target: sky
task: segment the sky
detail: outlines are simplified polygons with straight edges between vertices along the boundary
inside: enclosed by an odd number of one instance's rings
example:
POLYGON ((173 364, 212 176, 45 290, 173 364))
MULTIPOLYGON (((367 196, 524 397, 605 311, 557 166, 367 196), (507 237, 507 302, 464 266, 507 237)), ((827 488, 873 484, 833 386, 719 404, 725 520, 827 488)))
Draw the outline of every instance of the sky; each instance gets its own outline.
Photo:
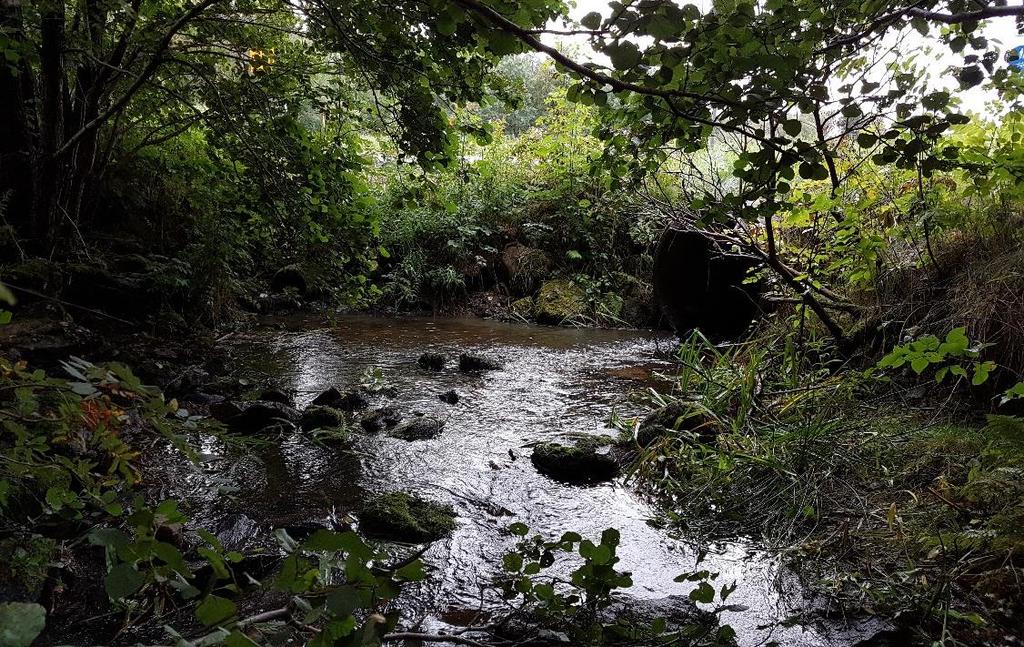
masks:
MULTIPOLYGON (((960 57, 950 52, 947 46, 934 38, 925 38, 912 30, 907 39, 908 48, 931 49, 928 53, 922 51, 921 56, 934 58, 934 64, 927 66, 930 74, 930 83, 934 89, 955 90, 958 85, 954 76, 945 69, 957 63, 960 57)), ((991 41, 999 41, 1001 54, 1016 46, 1024 43, 1024 36, 1018 35, 1014 20, 1009 18, 988 21, 982 27, 982 33, 991 41)), ((985 112, 987 103, 996 98, 995 91, 984 88, 984 84, 965 92, 959 93, 964 109, 975 112, 985 112)), ((578 20, 588 13, 596 11, 607 17, 611 13, 606 0, 575 0, 575 8, 571 10, 570 15, 573 19, 578 20)), ((554 45, 559 39, 578 43, 580 53, 591 60, 607 63, 607 59, 602 55, 593 53, 589 48, 585 37, 559 38, 547 36, 544 41, 554 45)), ((691 0, 693 4, 707 8, 711 3, 707 0, 691 0)), ((1002 54, 997 65, 1006 65, 1002 54)))

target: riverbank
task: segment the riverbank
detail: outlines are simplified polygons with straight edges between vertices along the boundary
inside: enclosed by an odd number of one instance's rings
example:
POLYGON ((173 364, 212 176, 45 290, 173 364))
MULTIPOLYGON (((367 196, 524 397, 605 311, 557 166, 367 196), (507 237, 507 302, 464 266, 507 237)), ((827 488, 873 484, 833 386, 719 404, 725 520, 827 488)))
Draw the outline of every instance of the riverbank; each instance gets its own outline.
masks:
POLYGON ((721 353, 695 339, 681 351, 684 363, 668 415, 654 416, 633 430, 644 443, 632 478, 666 502, 666 523, 706 537, 753 535, 782 551, 812 589, 830 597, 840 613, 868 613, 890 618, 909 632, 903 641, 926 643, 1017 645, 1024 602, 1022 582, 1022 472, 1024 456, 1020 419, 1009 415, 981 415, 966 397, 968 388, 923 383, 902 377, 889 382, 856 368, 816 373, 816 378, 794 382, 786 369, 783 355, 764 337, 721 353))

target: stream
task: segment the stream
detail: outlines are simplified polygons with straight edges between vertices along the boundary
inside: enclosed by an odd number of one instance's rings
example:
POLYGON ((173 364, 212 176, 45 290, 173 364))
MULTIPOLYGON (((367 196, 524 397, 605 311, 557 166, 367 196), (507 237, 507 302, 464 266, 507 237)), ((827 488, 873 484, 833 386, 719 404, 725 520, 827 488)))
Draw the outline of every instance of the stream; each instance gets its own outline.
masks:
POLYGON ((321 319, 293 318, 223 342, 242 371, 294 392, 300 409, 326 388, 355 386, 368 369, 379 368, 397 396, 380 400, 407 413, 418 412, 447 421, 442 434, 435 439, 409 442, 381 434, 355 437, 350 453, 327 448, 295 434, 280 442, 241 449, 225 447, 213 438, 204 449, 210 459, 205 468, 175 480, 197 524, 214 525, 242 512, 264 529, 341 518, 372 496, 401 489, 455 507, 459 525, 450 538, 435 543, 423 557, 434 570, 415 595, 411 618, 426 617, 425 630, 445 629, 446 622, 481 606, 481 589, 500 568, 501 557, 514 543, 504 529, 515 520, 554 538, 571 529, 595 540, 606 527, 621 531, 618 570, 630 571, 635 585, 623 592, 641 604, 687 595, 696 584, 672 581, 675 576, 700 568, 719 573, 718 585, 735 581, 738 587, 728 601, 747 610, 723 613, 722 621, 735 627, 741 645, 852 645, 878 631, 880 623, 827 621, 784 627, 782 621, 816 604, 776 557, 744 539, 704 546, 656 526, 657 508, 621 481, 587 486, 564 485, 536 472, 529 459, 532 443, 565 439, 566 434, 617 433, 608 426, 611 416, 642 416, 645 408, 629 395, 648 388, 667 390, 671 385, 656 374, 671 373, 675 338, 660 332, 558 328, 512 324, 476 319, 383 318, 347 315, 328 323, 321 319), (504 370, 462 374, 457 367, 457 356, 466 351, 502 360, 504 370), (417 357, 428 351, 446 355, 449 365, 439 374, 418 367, 417 357), (444 403, 437 396, 453 388, 461 397, 455 406, 444 403), (697 547, 708 552, 697 567, 697 547), (209 496, 211 488, 231 496, 209 496))

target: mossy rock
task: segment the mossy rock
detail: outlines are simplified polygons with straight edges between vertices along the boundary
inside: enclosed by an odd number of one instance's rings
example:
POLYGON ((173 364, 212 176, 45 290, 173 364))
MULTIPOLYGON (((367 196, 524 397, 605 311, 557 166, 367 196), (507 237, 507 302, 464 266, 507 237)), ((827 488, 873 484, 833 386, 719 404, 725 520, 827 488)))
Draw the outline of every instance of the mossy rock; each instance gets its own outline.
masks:
POLYGON ((360 421, 362 426, 367 432, 372 433, 378 432, 384 429, 390 429, 398 425, 402 419, 402 415, 395 409, 389 406, 385 406, 374 410, 370 412, 360 421))
POLYGON ((448 535, 456 528, 455 513, 452 507, 429 501, 404 492, 393 492, 379 497, 367 503, 359 514, 360 528, 367 536, 394 541, 413 543, 421 543, 435 541, 448 535))
POLYGON ((300 426, 305 430, 310 430, 318 428, 335 428, 343 426, 346 421, 344 412, 327 406, 317 405, 311 405, 303 411, 300 421, 300 426))
POLYGON ((643 447, 648 447, 659 439, 668 435, 679 435, 680 431, 685 432, 686 439, 693 439, 705 442, 713 440, 717 436, 718 428, 715 420, 690 403, 682 401, 676 401, 659 408, 644 418, 640 423, 636 438, 637 444, 643 447))
POLYGON ((409 421, 396 427, 389 432, 390 436, 404 440, 409 441, 425 440, 434 438, 440 434, 444 426, 444 422, 430 418, 421 417, 409 421))
POLYGON ((459 356, 459 367, 460 371, 467 372, 493 370, 499 370, 503 368, 503 364, 496 360, 486 357, 478 355, 465 353, 459 356))
POLYGON ((524 297, 513 302, 510 306, 510 313, 515 316, 525 319, 529 319, 533 317, 534 311, 534 302, 532 298, 528 297, 524 297))
POLYGON ((0 541, 0 602, 13 600, 26 601, 37 601, 42 593, 54 555, 56 544, 56 540, 40 537, 11 537, 0 541))
POLYGON ((597 316, 606 321, 616 322, 621 321, 624 302, 623 298, 616 294, 610 293, 606 293, 601 296, 597 303, 595 308, 597 316))
POLYGON ((583 289, 568 279, 557 279, 543 283, 536 298, 535 313, 537 321, 541 323, 556 324, 584 315, 587 311, 586 295, 583 289))
POLYGON ((426 352, 419 357, 417 362, 420 367, 426 370, 438 372, 443 370, 447 361, 444 355, 436 353, 426 352))
POLYGON ((538 471, 557 480, 572 483, 593 483, 611 480, 619 473, 619 465, 610 454, 601 450, 609 444, 611 439, 605 436, 593 438, 584 438, 571 445, 549 442, 542 443, 534 447, 531 460, 538 471))

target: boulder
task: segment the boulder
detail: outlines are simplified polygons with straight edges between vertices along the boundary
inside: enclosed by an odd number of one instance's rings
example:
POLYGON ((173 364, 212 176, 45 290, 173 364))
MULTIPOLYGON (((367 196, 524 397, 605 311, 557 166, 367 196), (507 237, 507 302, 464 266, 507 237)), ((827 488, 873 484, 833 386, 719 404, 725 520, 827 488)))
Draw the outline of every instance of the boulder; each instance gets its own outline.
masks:
POLYGON ((345 414, 341 411, 327 406, 319 405, 311 405, 302 412, 300 422, 300 426, 305 430, 310 430, 318 428, 333 428, 343 426, 345 422, 345 414))
POLYGON ((464 372, 492 370, 498 370, 504 367, 502 364, 495 360, 478 355, 472 354, 462 354, 459 358, 459 369, 464 372))
POLYGON ((401 415, 397 410, 389 406, 385 406, 377 409, 368 413, 361 421, 362 427, 369 433, 375 433, 385 429, 391 429, 400 423, 402 419, 401 415))
POLYGON ((282 292, 286 289, 290 288, 301 294, 305 294, 308 287, 306 277, 299 265, 295 264, 291 264, 283 267, 276 271, 271 280, 271 289, 276 292, 282 292))
POLYGON ((718 434, 718 426, 714 419, 692 404, 684 401, 675 401, 660 408, 651 413, 642 420, 638 429, 636 441, 642 447, 647 447, 660 438, 680 431, 685 432, 687 437, 705 442, 713 439, 718 434))
POLYGON ((534 300, 530 297, 524 297, 511 303, 510 308, 510 312, 513 316, 528 320, 532 318, 534 314, 534 300))
POLYGON ((264 401, 277 402, 291 406, 294 406, 294 399, 289 393, 277 388, 273 388, 262 391, 258 399, 264 401))
POLYGON ((682 335, 696 329, 713 341, 723 341, 735 339, 742 335, 761 314, 763 285, 745 282, 751 273, 762 267, 761 261, 753 257, 720 249, 702 232, 665 229, 655 254, 654 277, 655 294, 664 314, 677 332, 682 335))
POLYGON ((370 403, 368 397, 362 390, 358 389, 352 390, 342 394, 336 387, 331 387, 315 397, 311 404, 326 406, 348 412, 352 412, 364 409, 368 407, 370 403))
POLYGON ((612 456, 606 452, 607 438, 585 438, 572 445, 549 442, 541 443, 534 447, 531 460, 538 471, 556 480, 572 483, 593 483, 611 480, 618 474, 619 466, 612 456))
POLYGON ((622 304, 620 318, 631 325, 639 327, 655 326, 659 323, 660 315, 653 287, 648 281, 624 272, 616 272, 611 275, 611 282, 614 292, 622 298, 622 304))
POLYGON ((411 543, 424 543, 438 540, 450 534, 456 526, 454 508, 433 502, 402 492, 394 492, 379 497, 367 503, 358 514, 361 529, 367 536, 387 540, 411 543))
POLYGON ((389 433, 390 436, 408 441, 424 440, 434 438, 440 434, 444 426, 444 422, 435 419, 423 417, 419 417, 402 424, 392 429, 389 433))
POLYGON ((457 392, 453 390, 450 390, 438 395, 438 397, 441 401, 451 405, 457 404, 460 398, 457 392))
POLYGON ((444 355, 436 353, 425 352, 419 357, 417 362, 420 367, 424 369, 438 372, 442 371, 445 366, 447 361, 444 355))
POLYGON ((544 283, 537 295, 535 302, 535 317, 538 322, 557 325, 574 318, 584 315, 587 310, 586 294, 583 289, 568 279, 556 279, 544 283))
MULTIPOLYGON (((290 406, 276 402, 259 401, 241 402, 225 401, 210 406, 210 413, 216 419, 224 423, 233 430, 244 433, 252 433, 267 430, 275 424, 284 422, 292 426, 301 419, 300 413, 290 406)), ((282 430, 279 426, 278 431, 282 430)))

